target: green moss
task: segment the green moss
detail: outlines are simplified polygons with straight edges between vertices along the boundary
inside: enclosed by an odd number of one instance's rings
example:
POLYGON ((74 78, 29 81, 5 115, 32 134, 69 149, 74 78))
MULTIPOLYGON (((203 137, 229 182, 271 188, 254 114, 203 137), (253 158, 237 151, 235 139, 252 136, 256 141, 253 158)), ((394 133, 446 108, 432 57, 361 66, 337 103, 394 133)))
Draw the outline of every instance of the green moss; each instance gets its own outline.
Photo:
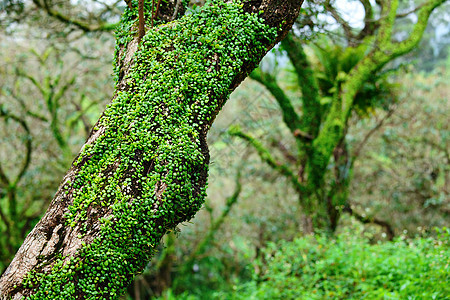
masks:
MULTIPOLYGON (((177 21, 156 27, 148 31, 135 55, 135 62, 126 79, 128 87, 117 91, 117 96, 107 108, 97 126, 98 130, 105 129, 104 133, 91 145, 85 147, 74 165, 79 169, 75 179, 69 185, 70 195, 73 201, 66 216, 66 225, 78 228, 82 223, 82 233, 93 230, 96 212, 112 211, 111 217, 100 219, 101 229, 94 241, 86 244, 64 265, 62 257, 58 258, 51 271, 45 273, 31 272, 23 285, 35 288, 29 299, 78 299, 79 295, 91 299, 104 299, 117 298, 125 289, 136 273, 140 272, 154 253, 155 248, 164 234, 181 222, 192 218, 204 202, 208 161, 205 139, 206 131, 229 92, 233 80, 244 64, 255 64, 265 49, 260 41, 275 38, 276 30, 270 29, 255 15, 243 13, 240 4, 211 2, 197 13, 186 16, 177 21)), ((131 11, 124 14, 117 36, 117 47, 124 47, 132 40, 135 20, 131 11)))

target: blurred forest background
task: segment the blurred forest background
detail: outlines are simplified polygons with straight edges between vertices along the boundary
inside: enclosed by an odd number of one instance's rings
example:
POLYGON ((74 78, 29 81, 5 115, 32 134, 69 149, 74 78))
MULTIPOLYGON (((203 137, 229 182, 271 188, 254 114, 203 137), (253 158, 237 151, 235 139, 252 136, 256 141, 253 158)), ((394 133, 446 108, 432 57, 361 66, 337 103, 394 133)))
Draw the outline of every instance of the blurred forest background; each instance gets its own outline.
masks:
MULTIPOLYGON (((450 4, 444 1, 425 21, 419 17, 425 1, 401 1, 392 19, 381 16, 384 1, 373 2, 368 0, 318 1, 305 2, 301 15, 287 39, 267 55, 258 68, 233 94, 211 129, 209 136, 211 159, 208 196, 204 207, 191 222, 166 235, 159 253, 130 287, 124 299, 299 299, 407 299, 450 299, 450 269, 449 232, 450 210, 449 183, 450 47, 450 4), (362 62, 370 60, 369 53, 387 54, 371 70, 370 80, 355 84, 362 62), (388 28, 391 40, 401 45, 394 49, 385 47, 379 28, 388 28), (333 133, 336 114, 343 114, 343 137, 336 138, 333 133), (427 25, 423 36, 414 37, 414 25, 421 22, 427 25), (350 97, 353 103, 341 112, 335 108, 350 97), (352 85, 358 87, 351 96, 346 95, 352 85), (413 36, 419 44, 407 44, 413 36), (330 159, 322 159, 328 150, 330 159)), ((114 47, 114 26, 127 3, 113 0, 0 0, 0 272, 4 271, 24 239, 46 209, 57 187, 113 93, 112 62, 114 47)), ((191 5, 193 14, 202 1, 193 1, 191 5)))

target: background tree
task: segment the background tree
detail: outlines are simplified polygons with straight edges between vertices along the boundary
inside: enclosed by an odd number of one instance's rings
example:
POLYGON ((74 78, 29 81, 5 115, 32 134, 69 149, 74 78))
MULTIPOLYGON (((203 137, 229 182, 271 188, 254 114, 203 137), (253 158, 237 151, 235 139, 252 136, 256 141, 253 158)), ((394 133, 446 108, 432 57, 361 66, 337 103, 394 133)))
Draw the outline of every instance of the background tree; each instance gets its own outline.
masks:
POLYGON ((112 86, 106 83, 109 77, 102 55, 96 55, 100 45, 86 43, 86 38, 73 43, 85 42, 85 46, 92 51, 89 69, 85 59, 67 49, 63 49, 51 39, 46 43, 35 44, 33 40, 26 44, 21 40, 14 42, 5 37, 2 52, 5 63, 0 67, 3 79, 0 85, 0 97, 2 144, 0 167, 2 176, 0 182, 2 215, 0 229, 2 233, 0 240, 1 245, 2 270, 8 265, 27 234, 40 218, 59 183, 58 176, 63 176, 88 134, 97 117, 96 112, 103 105, 106 94, 112 92, 112 86))
MULTIPOLYGON (((411 280, 399 275, 398 260, 407 268, 429 268, 428 263, 422 261, 410 263, 396 252, 387 262, 366 247, 370 244, 379 244, 401 250, 404 246, 422 242, 412 240, 415 236, 435 237, 433 226, 443 227, 450 221, 445 209, 449 203, 443 179, 448 175, 445 153, 433 150, 425 139, 446 145, 446 128, 448 76, 438 70, 431 74, 408 70, 410 74, 400 73, 392 79, 399 85, 396 90, 397 102, 393 114, 370 136, 354 166, 354 174, 349 187, 349 203, 362 219, 363 223, 349 214, 342 214, 335 237, 324 240, 320 234, 303 239, 302 223, 298 217, 302 212, 291 183, 283 176, 279 175, 259 158, 252 147, 242 139, 231 139, 224 131, 232 124, 238 123, 242 129, 257 137, 267 145, 276 156, 281 156, 286 149, 293 150, 293 144, 284 138, 281 146, 276 142, 290 133, 283 123, 277 102, 257 81, 247 80, 234 94, 214 124, 209 141, 212 162, 210 170, 211 177, 208 193, 208 208, 199 212, 191 225, 180 226, 181 232, 175 241, 171 275, 172 285, 164 294, 165 299, 212 299, 256 297, 269 293, 284 298, 293 298, 324 289, 329 291, 328 297, 347 299, 354 296, 345 286, 357 282, 356 290, 365 285, 371 276, 376 283, 378 276, 397 276, 395 292, 381 285, 374 285, 381 295, 421 295, 409 289, 400 291, 399 287, 411 280), (241 181, 242 189, 238 200, 208 246, 205 253, 196 257, 192 268, 185 270, 184 265, 192 250, 208 230, 211 218, 218 217, 225 204, 225 196, 232 194, 233 171, 236 166, 242 173, 241 181), (422 196, 410 193, 417 177, 422 178, 432 185, 423 196, 442 195, 444 200, 435 206, 425 205, 422 196), (374 217, 389 223, 396 235, 395 241, 388 244, 385 228, 372 222, 374 217), (363 260, 375 254, 373 264, 355 264, 349 253, 363 260), (440 179, 432 182, 430 175, 431 167, 439 169, 440 179), (334 261, 337 265, 316 263, 315 255, 334 261), (288 251, 282 245, 290 243, 300 237, 302 247, 295 241, 288 251), (340 240, 345 251, 333 252, 340 240), (351 277, 329 275, 343 271, 351 277), (286 264, 292 257, 297 257, 298 263, 286 264), (322 272, 325 264, 329 272, 325 277, 322 272), (240 166, 235 162, 245 160, 245 164, 240 166), (283 259, 278 265, 274 256, 283 259), (396 139, 398 134, 409 139, 396 139), (241 153, 250 152, 241 159, 241 153), (367 242, 352 240, 361 238, 367 242), (292 274, 298 274, 294 281, 292 274)), ((386 115, 386 111, 380 109, 369 118, 352 117, 347 135, 350 149, 361 142, 386 115)), ((152 295, 150 271, 155 267, 152 263, 140 279, 141 299, 147 299, 145 295, 152 295)), ((282 70, 278 82, 288 94, 294 92, 288 88, 294 85, 286 71, 282 70)), ((416 256, 418 248, 408 250, 416 256)), ((445 237, 442 245, 449 245, 445 237)), ((440 241, 429 239, 432 244, 440 241)), ((448 255, 444 254, 444 261, 448 260, 448 255)), ((434 291, 438 294, 442 287, 434 291)))
MULTIPOLYGON (((412 72, 397 79, 401 88, 395 113, 391 116, 366 144, 359 160, 355 162, 353 183, 350 188, 349 196, 354 209, 366 215, 385 216, 396 232, 412 236, 429 232, 433 226, 442 227, 449 222, 449 171, 450 166, 448 152, 449 147, 447 114, 450 108, 447 99, 449 88, 447 83, 449 74, 443 67, 430 74, 412 72)), ((377 120, 365 120, 364 124, 351 128, 348 134, 354 139, 360 139, 361 126, 375 126, 377 120)))
MULTIPOLYGON (((279 85, 275 76, 261 69, 252 73, 251 77, 264 85, 276 99, 282 112, 284 122, 294 138, 296 146, 296 154, 284 155, 289 159, 285 162, 275 158, 273 152, 264 147, 262 143, 250 135, 235 127, 230 130, 231 134, 243 138, 255 148, 262 159, 280 174, 289 178, 299 196, 299 201, 306 216, 304 224, 307 233, 319 229, 335 231, 342 212, 356 213, 348 203, 348 190, 354 163, 367 139, 350 151, 346 137, 352 113, 369 114, 376 106, 381 106, 388 110, 387 118, 391 113, 389 103, 393 103, 392 90, 383 73, 383 67, 398 57, 410 52, 419 43, 424 31, 431 12, 445 1, 427 1, 412 11, 417 14, 417 21, 403 40, 396 40, 395 33, 397 19, 405 16, 398 11, 399 1, 393 1, 381 1, 374 6, 366 1, 361 1, 365 11, 364 24, 362 29, 352 28, 332 2, 328 1, 324 6, 327 11, 341 27, 345 38, 345 45, 326 41, 311 47, 315 54, 307 56, 304 43, 292 33, 281 43, 294 69, 301 95, 294 100, 287 95, 279 85), (297 114, 297 108, 301 108, 301 114, 297 114)), ((388 223, 376 219, 377 224, 384 226, 388 234, 392 237, 393 233, 388 223)), ((364 222, 371 219, 359 218, 364 222)))

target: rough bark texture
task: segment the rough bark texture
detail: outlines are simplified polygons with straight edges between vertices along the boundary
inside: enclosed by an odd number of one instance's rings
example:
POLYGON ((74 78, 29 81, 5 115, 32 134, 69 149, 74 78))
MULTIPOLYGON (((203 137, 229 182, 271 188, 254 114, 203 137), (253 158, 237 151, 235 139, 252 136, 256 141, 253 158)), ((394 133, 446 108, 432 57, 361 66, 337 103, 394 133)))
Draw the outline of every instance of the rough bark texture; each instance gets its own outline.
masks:
POLYGON ((302 0, 265 0, 240 3, 215 2, 202 8, 202 12, 180 18, 174 22, 166 23, 175 12, 169 7, 161 7, 159 19, 154 28, 149 28, 139 45, 137 34, 137 7, 126 10, 118 29, 116 53, 116 92, 111 102, 97 123, 61 184, 45 215, 27 237, 11 264, 0 279, 0 299, 20 299, 24 297, 32 299, 117 299, 131 281, 147 264, 162 236, 183 221, 189 220, 202 205, 206 187, 209 157, 206 141, 206 133, 229 95, 256 65, 266 52, 285 36, 299 13, 302 0))

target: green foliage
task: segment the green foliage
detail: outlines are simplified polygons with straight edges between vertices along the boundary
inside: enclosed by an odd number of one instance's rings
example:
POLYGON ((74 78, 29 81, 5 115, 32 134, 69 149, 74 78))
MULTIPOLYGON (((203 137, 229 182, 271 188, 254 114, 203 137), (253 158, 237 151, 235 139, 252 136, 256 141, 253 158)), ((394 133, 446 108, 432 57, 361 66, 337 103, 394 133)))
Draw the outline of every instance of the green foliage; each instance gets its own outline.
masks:
MULTIPOLYGON (((118 87, 117 96, 107 108, 94 129, 94 133, 101 131, 100 137, 91 144, 86 144, 74 165, 78 170, 76 177, 65 182, 66 195, 73 200, 65 217, 67 225, 81 229, 80 240, 84 233, 92 230, 99 211, 111 209, 113 213, 109 218, 102 218, 100 232, 93 242, 84 244, 76 257, 72 257, 68 263, 63 264, 64 258, 60 256, 49 274, 35 269, 24 282, 25 287, 37 287, 30 299, 53 299, 63 296, 69 299, 76 299, 81 292, 87 297, 116 298, 121 294, 135 274, 141 271, 154 252, 162 236, 181 222, 190 219, 202 205, 205 195, 208 160, 203 126, 210 124, 221 105, 220 101, 229 95, 231 83, 244 63, 254 65, 265 50, 260 41, 274 38, 276 30, 268 28, 259 17, 242 11, 242 3, 222 3, 218 1, 206 4, 199 13, 185 16, 177 22, 165 24, 148 31, 134 57, 135 62, 126 79, 127 88, 118 87)), ((117 48, 126 47, 133 34, 131 29, 135 20, 125 12, 117 37, 117 48)))
MULTIPOLYGON (((320 103, 327 108, 330 106, 337 91, 340 91, 342 82, 346 80, 346 75, 350 73, 367 54, 368 50, 368 43, 363 43, 355 47, 343 47, 335 43, 325 36, 323 36, 312 45, 313 55, 310 56, 312 67, 320 89, 321 96, 320 103)), ((362 117, 374 112, 375 108, 381 108, 385 109, 395 101, 394 91, 396 86, 388 81, 389 72, 377 72, 370 75, 368 79, 362 84, 355 96, 353 104, 353 109, 362 117)))
POLYGON ((332 240, 321 236, 298 238, 291 242, 287 241, 270 244, 265 250, 265 258, 257 263, 263 274, 255 274, 253 281, 238 284, 233 287, 233 292, 217 292, 214 298, 221 299, 445 299, 450 293, 449 281, 450 245, 450 231, 444 228, 437 239, 423 238, 408 240, 399 239, 393 242, 370 244, 367 239, 359 237, 352 232, 341 235, 332 240))

